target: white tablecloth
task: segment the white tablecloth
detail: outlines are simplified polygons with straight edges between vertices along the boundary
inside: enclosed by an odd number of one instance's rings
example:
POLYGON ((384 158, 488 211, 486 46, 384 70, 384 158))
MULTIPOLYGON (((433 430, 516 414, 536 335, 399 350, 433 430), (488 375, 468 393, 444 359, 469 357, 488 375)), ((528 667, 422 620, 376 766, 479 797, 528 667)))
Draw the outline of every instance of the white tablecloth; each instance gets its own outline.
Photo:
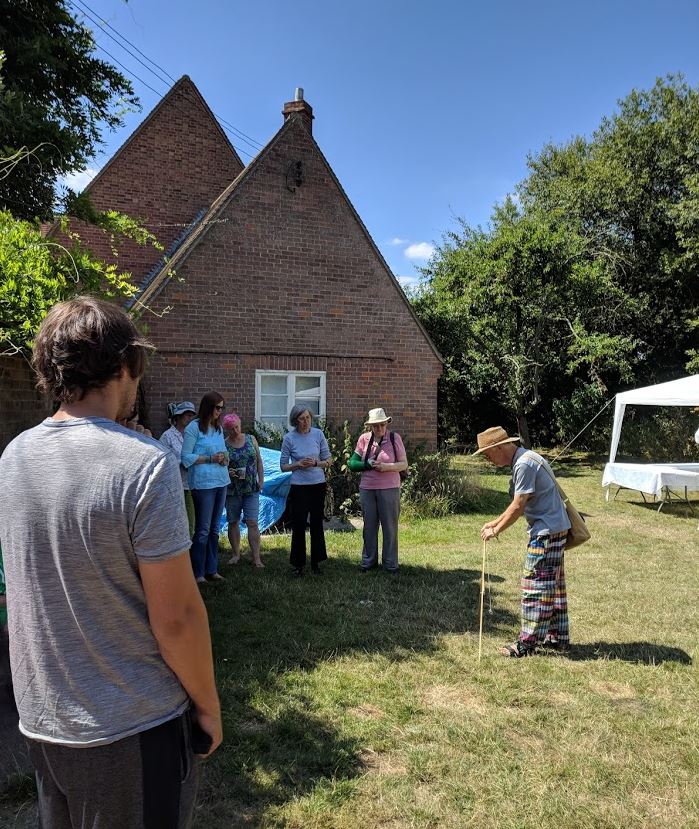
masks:
POLYGON ((667 487, 674 490, 682 490, 686 487, 688 491, 699 491, 699 463, 675 464, 655 464, 609 463, 605 465, 602 484, 604 488, 613 484, 661 497, 663 488, 667 487))

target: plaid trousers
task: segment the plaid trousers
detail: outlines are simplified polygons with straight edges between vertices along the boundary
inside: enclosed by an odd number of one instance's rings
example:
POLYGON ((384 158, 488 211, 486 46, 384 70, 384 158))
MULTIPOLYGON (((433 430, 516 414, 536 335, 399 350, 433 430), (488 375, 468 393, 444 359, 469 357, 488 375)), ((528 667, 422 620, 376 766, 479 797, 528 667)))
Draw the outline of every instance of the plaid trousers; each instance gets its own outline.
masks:
POLYGON ((562 532, 531 538, 529 542, 521 580, 521 630, 519 638, 521 642, 529 647, 542 643, 547 638, 564 644, 569 642, 569 628, 563 558, 567 532, 562 532))

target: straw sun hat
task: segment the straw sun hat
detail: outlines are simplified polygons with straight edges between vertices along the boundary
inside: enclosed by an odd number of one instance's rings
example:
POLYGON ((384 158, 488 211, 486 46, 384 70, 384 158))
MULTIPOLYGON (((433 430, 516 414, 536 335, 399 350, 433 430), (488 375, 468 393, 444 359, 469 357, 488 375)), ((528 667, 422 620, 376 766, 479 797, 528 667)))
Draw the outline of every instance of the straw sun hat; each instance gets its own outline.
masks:
POLYGON ((492 427, 477 435, 477 441, 478 447, 477 451, 472 454, 476 455, 486 450, 506 443, 517 442, 521 439, 519 436, 510 437, 502 427, 492 427))
POLYGON ((366 426, 374 425, 384 423, 389 423, 392 421, 392 417, 386 415, 385 410, 381 408, 370 409, 368 417, 364 424, 366 426))

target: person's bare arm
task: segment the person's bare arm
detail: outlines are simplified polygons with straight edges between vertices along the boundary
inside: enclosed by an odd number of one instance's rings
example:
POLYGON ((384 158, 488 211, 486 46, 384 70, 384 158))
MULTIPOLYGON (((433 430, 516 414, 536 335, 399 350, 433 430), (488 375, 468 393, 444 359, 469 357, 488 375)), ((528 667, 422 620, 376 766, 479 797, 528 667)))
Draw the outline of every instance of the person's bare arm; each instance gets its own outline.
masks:
POLYGON ((222 729, 220 705, 215 683, 210 634, 206 609, 193 576, 189 555, 187 551, 164 561, 139 561, 139 568, 146 599, 150 625, 164 660, 177 676, 193 702, 196 719, 200 726, 212 739, 209 755, 222 743, 222 729))
POLYGON ((483 525, 480 533, 482 540, 487 541, 496 537, 501 532, 516 522, 524 513, 525 505, 530 496, 529 494, 519 494, 514 496, 512 501, 505 510, 498 518, 483 525))

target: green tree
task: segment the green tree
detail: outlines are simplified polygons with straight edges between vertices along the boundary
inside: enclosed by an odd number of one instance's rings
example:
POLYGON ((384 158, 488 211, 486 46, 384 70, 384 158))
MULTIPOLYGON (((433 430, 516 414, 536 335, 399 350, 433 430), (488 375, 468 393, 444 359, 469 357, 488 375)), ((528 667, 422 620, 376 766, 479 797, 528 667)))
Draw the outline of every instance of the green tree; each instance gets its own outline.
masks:
MULTIPOLYGON (((46 313, 57 302, 80 293, 89 293, 115 299, 133 297, 137 290, 128 273, 120 272, 116 265, 102 263, 83 247, 78 237, 70 232, 65 220, 63 230, 70 247, 43 236, 35 224, 16 219, 7 211, 0 211, 0 354, 26 353, 30 349, 34 336, 46 313)), ((140 228, 133 234, 124 223, 124 217, 116 213, 114 224, 106 213, 99 221, 103 227, 151 242, 153 237, 145 239, 140 228)))
POLYGON ((0 206, 10 210, 19 218, 49 218, 56 204, 56 183, 59 178, 86 165, 100 143, 102 128, 113 129, 121 124, 125 111, 139 107, 131 83, 112 66, 95 56, 95 44, 91 31, 73 18, 63 0, 0 0, 0 44, 6 56, 0 95, 0 155, 4 160, 0 168, 0 206))
POLYGON ((526 446, 530 443, 529 417, 541 401, 542 386, 561 373, 584 374, 588 382, 601 386, 604 373, 630 374, 629 356, 635 343, 623 333, 634 309, 590 254, 588 241, 553 215, 520 211, 509 198, 494 214, 489 231, 462 226, 460 233, 450 234, 425 271, 427 282, 414 299, 416 310, 448 361, 441 391, 453 413, 463 401, 464 390, 472 399, 483 397, 495 398, 512 417, 526 446))
POLYGON ((524 209, 565 215, 568 223, 589 242, 591 252, 610 280, 635 301, 637 311, 626 333, 637 342, 634 358, 637 380, 661 379, 682 369, 688 358, 695 357, 699 274, 699 91, 688 86, 679 75, 658 80, 649 91, 633 91, 619 103, 617 113, 605 119, 589 141, 578 137, 564 146, 549 146, 529 159, 530 174, 518 189, 524 209))

